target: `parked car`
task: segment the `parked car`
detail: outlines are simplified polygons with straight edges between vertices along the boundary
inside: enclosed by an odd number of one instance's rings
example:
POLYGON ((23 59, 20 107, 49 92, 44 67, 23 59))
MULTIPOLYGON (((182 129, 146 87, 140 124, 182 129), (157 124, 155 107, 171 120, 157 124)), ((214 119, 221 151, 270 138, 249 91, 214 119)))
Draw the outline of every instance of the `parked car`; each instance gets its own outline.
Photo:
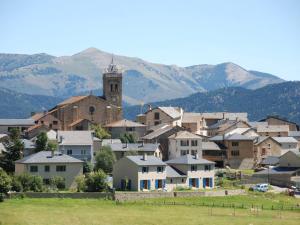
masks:
POLYGON ((262 192, 264 192, 268 191, 268 184, 266 183, 262 183, 264 184, 257 184, 254 186, 250 188, 250 190, 262 192))

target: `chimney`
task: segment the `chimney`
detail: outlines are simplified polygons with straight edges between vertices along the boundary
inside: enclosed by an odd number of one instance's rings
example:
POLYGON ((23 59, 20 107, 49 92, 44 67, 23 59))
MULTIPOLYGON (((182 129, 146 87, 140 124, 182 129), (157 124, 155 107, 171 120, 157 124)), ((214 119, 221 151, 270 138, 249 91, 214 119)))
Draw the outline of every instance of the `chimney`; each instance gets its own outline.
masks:
POLYGON ((145 152, 143 155, 143 160, 146 161, 147 161, 147 154, 145 152))
POLYGON ((151 104, 148 104, 148 110, 151 111, 152 109, 152 108, 151 104))

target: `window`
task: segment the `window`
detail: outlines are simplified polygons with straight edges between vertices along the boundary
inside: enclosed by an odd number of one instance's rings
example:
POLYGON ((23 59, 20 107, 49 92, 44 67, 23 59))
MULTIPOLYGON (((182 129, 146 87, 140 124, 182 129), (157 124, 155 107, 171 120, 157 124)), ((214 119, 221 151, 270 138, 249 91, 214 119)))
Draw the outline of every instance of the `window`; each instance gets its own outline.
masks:
POLYGON ((46 172, 50 172, 50 166, 49 165, 45 165, 44 170, 46 172))
POLYGON ((206 171, 210 171, 211 169, 211 165, 205 165, 204 170, 206 171))
POLYGON ((187 150, 181 150, 181 156, 188 154, 190 152, 187 150))
POLYGON ((198 146, 198 141, 196 140, 192 140, 191 142, 191 146, 198 146))
POLYGON ((234 156, 239 156, 239 150, 233 150, 232 152, 231 150, 231 155, 234 156))
POLYGON ((264 148, 262 148, 262 150, 261 154, 264 155, 266 154, 266 149, 264 148))
POLYGON ((113 84, 110 84, 110 91, 113 92, 113 84))
POLYGON ((72 155, 72 150, 67 150, 67 155, 72 155))
POLYGON ((269 142, 268 146, 269 150, 271 148, 271 144, 269 142))
POLYGON ((160 119, 160 115, 159 112, 155 112, 154 114, 154 118, 155 120, 159 120, 160 119))
POLYGON ((184 178, 182 178, 181 181, 183 184, 185 182, 184 178))
POLYGON ((64 165, 60 165, 56 166, 56 171, 59 172, 65 172, 66 170, 66 166, 64 165))
POLYGON ((133 127, 126 127, 126 131, 135 131, 135 128, 133 127))
POLYGON ((86 150, 81 150, 81 155, 86 155, 86 150))
POLYGON ((38 166, 30 166, 30 172, 38 172, 38 166))
POLYGON ((180 143, 181 146, 189 146, 189 140, 181 140, 180 143))
POLYGON ((142 167, 142 173, 148 173, 149 168, 147 167, 142 167))
POLYGON ((161 123, 159 121, 155 121, 154 124, 155 125, 159 125, 161 123))
POLYGON ((159 173, 164 171, 164 170, 163 166, 158 166, 157 169, 158 174, 159 173))
POLYGON ((239 142, 232 142, 232 146, 239 146, 239 142))
POLYGON ((115 90, 117 93, 118 89, 118 84, 115 84, 115 90))
POLYGON ((173 183, 173 179, 171 177, 170 182, 171 183, 173 183))
POLYGON ((58 123, 59 122, 54 120, 53 123, 53 125, 57 125, 58 123))
POLYGON ((194 156, 197 154, 197 150, 191 150, 191 155, 195 155, 194 156))
POLYGON ((191 165, 191 171, 197 171, 197 165, 191 165))

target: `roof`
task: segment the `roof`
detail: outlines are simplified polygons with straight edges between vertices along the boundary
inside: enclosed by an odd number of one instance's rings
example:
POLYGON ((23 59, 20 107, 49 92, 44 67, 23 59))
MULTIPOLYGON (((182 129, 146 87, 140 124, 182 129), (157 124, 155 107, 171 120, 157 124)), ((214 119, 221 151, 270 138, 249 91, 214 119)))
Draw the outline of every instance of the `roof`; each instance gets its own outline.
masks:
POLYGON ((105 145, 119 143, 120 145, 121 141, 120 139, 102 139, 102 145, 105 145))
POLYGON ((57 105, 57 106, 61 106, 74 103, 83 99, 89 96, 86 95, 84 96, 74 96, 67 99, 57 105))
POLYGON ((238 134, 233 134, 231 135, 224 135, 226 136, 221 135, 217 135, 211 138, 208 139, 211 141, 221 141, 225 140, 234 141, 251 141, 255 140, 255 137, 249 137, 244 135, 238 134))
POLYGON ((281 117, 277 115, 268 115, 267 118, 260 120, 261 121, 265 121, 271 118, 272 118, 283 121, 289 123, 294 124, 298 126, 298 124, 294 122, 288 120, 288 119, 281 117))
POLYGON ((300 131, 289 131, 288 136, 291 137, 300 137, 300 131))
POLYGON ((281 144, 286 143, 298 143, 298 142, 295 138, 291 137, 272 137, 272 139, 273 139, 277 142, 281 144))
POLYGON ((188 131, 184 130, 185 131, 179 131, 174 134, 170 136, 169 137, 169 138, 174 139, 202 139, 202 137, 192 133, 188 131))
POLYGON ((202 150, 221 150, 220 148, 216 143, 212 142, 202 142, 202 150))
POLYGON ((24 145, 24 148, 27 149, 35 149, 35 147, 36 147, 34 142, 31 141, 26 139, 22 139, 21 141, 24 145))
POLYGON ((57 136, 59 143, 59 145, 93 145, 92 132, 90 131, 58 131, 57 136), (62 136, 62 141, 60 144, 60 139, 62 136))
POLYGON ((251 127, 256 128, 259 126, 267 126, 268 124, 268 122, 254 121, 255 122, 251 121, 253 122, 248 122, 248 123, 251 127))
MULTIPOLYGON (((115 152, 122 151, 139 151, 152 152, 156 151, 159 147, 159 144, 143 143, 145 144, 139 143, 126 143, 128 144, 120 143, 116 143, 110 144, 112 143, 106 143, 106 145, 111 147, 112 151, 117 151, 115 152)), ((103 143, 102 145, 104 145, 103 143)))
POLYGON ((55 152, 53 158, 52 156, 52 152, 50 151, 40 151, 40 152, 33 154, 16 161, 16 163, 27 164, 46 163, 82 163, 84 162, 80 160, 75 158, 68 155, 63 154, 58 152, 55 152))
POLYGON ((0 134, 0 139, 4 138, 8 138, 8 135, 6 134, 0 134))
POLYGON ((165 163, 160 159, 154 156, 148 156, 147 154, 147 160, 143 160, 143 156, 137 155, 133 156, 126 156, 126 158, 127 158, 134 163, 139 166, 152 166, 150 165, 157 166, 166 166, 167 164, 165 163))
POLYGON ((36 124, 34 125, 29 127, 26 131, 29 132, 33 131, 33 130, 42 128, 46 130, 50 130, 49 129, 46 125, 42 124, 36 124))
POLYGON ((26 126, 30 126, 35 125, 35 123, 33 119, 0 119, 0 125, 5 126, 13 126, 11 125, 19 126, 23 125, 26 126))
POLYGON ((277 156, 268 156, 268 157, 262 160, 261 164, 268 165, 275 165, 279 163, 279 157, 277 156))
POLYGON ((255 138, 255 143, 253 144, 257 145, 261 143, 267 139, 272 138, 269 136, 259 136, 255 138))
POLYGON ((226 133, 226 135, 236 134, 240 134, 243 135, 243 134, 248 132, 249 131, 254 129, 252 128, 236 128, 226 133))
POLYGON ((224 125, 230 126, 235 124, 240 121, 232 120, 219 120, 219 121, 215 123, 208 127, 208 129, 218 129, 222 126, 226 126, 224 125))
POLYGON ((124 119, 122 120, 116 121, 105 125, 104 127, 146 127, 146 125, 139 123, 129 120, 124 119))
POLYGON ((180 113, 181 109, 178 107, 159 107, 157 108, 161 110, 169 116, 174 119, 181 117, 181 111, 180 113))
POLYGON ((298 167, 274 167, 270 169, 266 169, 255 173, 254 176, 255 174, 260 175, 265 175, 269 174, 274 175, 279 174, 277 175, 282 174, 284 174, 291 175, 300 170, 300 168, 298 167))
POLYGON ((35 113, 33 116, 29 117, 34 120, 35 121, 36 121, 42 118, 46 113, 42 112, 37 112, 39 113, 35 113))
POLYGON ((182 120, 182 123, 195 123, 202 120, 203 118, 202 114, 200 113, 184 112, 182 120))
POLYGON ((165 124, 166 125, 162 126, 161 127, 146 135, 141 138, 144 139, 150 140, 156 138, 161 135, 171 130, 172 128, 173 130, 173 126, 165 124))
POLYGON ((84 118, 80 118, 82 119, 79 119, 75 121, 68 125, 68 127, 72 127, 84 121, 88 121, 89 123, 93 123, 89 120, 84 118))
POLYGON ((167 164, 189 164, 187 165, 194 164, 215 164, 214 162, 206 160, 207 159, 200 158, 196 159, 196 157, 192 155, 188 154, 186 155, 184 155, 177 158, 166 161, 167 164))
POLYGON ((257 127, 257 131, 258 133, 263 132, 288 132, 289 130, 289 126, 287 125, 270 125, 264 126, 260 125, 257 127))
POLYGON ((179 170, 173 167, 168 165, 167 167, 166 165, 166 176, 171 178, 175 177, 173 178, 178 177, 186 177, 186 174, 183 173, 179 170))

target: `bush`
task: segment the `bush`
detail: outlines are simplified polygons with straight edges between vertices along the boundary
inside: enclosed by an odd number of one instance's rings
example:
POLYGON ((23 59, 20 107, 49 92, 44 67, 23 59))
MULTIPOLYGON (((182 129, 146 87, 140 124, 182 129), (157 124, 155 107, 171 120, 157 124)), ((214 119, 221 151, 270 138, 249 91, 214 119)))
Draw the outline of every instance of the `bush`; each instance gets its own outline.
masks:
POLYGON ((95 170, 99 170, 100 169, 104 171, 106 173, 112 173, 113 168, 113 164, 114 164, 116 160, 115 155, 112 151, 110 147, 108 146, 103 146, 97 154, 95 158, 96 163, 95 164, 95 170))
POLYGON ((24 173, 17 176, 16 177, 16 178, 20 183, 22 185, 22 189, 24 192, 28 191, 41 192, 43 189, 43 182, 42 177, 38 176, 31 175, 26 173, 24 173))
POLYGON ((12 181, 10 176, 1 168, 0 169, 0 194, 7 194, 8 192, 11 188, 11 183, 12 181))
POLYGON ((93 171, 93 167, 92 163, 88 162, 85 161, 83 167, 83 173, 86 174, 84 173, 89 173, 93 171))
POLYGON ((56 177, 52 177, 50 180, 50 182, 51 186, 60 190, 66 189, 65 188, 65 180, 64 178, 59 176, 54 176, 56 177))
POLYGON ((17 192, 21 192, 23 188, 22 189, 22 185, 21 182, 17 179, 18 178, 14 176, 12 180, 12 186, 11 190, 17 192))
POLYGON ((82 176, 77 176, 75 180, 75 181, 77 185, 77 192, 84 192, 86 189, 85 178, 82 174, 82 176))
POLYGON ((86 190, 89 192, 98 192, 105 191, 109 188, 108 187, 106 180, 107 176, 104 172, 105 171, 100 170, 96 172, 93 172, 87 175, 85 183, 86 185, 86 190))

